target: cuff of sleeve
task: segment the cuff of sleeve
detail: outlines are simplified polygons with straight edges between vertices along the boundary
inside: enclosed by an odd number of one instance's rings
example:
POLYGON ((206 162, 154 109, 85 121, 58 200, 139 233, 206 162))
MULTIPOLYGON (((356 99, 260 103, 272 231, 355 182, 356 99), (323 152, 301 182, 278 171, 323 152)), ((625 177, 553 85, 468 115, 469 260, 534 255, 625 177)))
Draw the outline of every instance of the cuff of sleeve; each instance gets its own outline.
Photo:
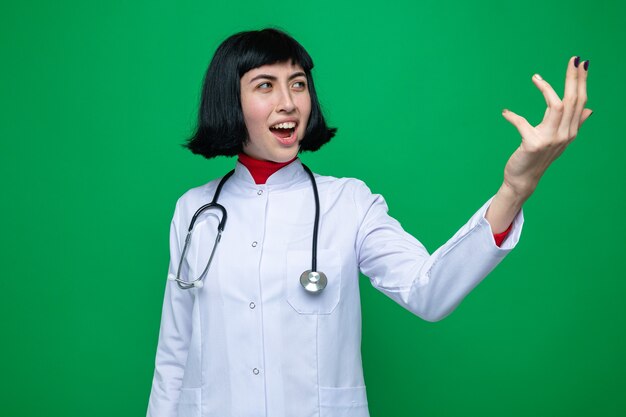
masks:
POLYGON ((476 215, 480 214, 480 221, 484 221, 492 232, 492 238, 491 240, 494 246, 504 250, 509 250, 515 247, 519 240, 524 221, 523 208, 518 212, 510 226, 505 232, 498 234, 493 234, 491 226, 484 216, 493 199, 493 196, 484 204, 476 215), (501 235, 501 239, 499 242, 498 239, 501 235))
POLYGON ((513 220, 508 234, 505 240, 498 246, 495 241, 493 231, 490 224, 485 217, 486 212, 494 197, 492 197, 477 211, 474 214, 466 224, 452 237, 448 243, 452 242, 451 246, 447 244, 438 250, 443 250, 442 255, 451 249, 468 235, 477 233, 480 237, 474 244, 477 248, 479 247, 482 251, 486 251, 497 257, 503 257, 516 246, 519 240, 524 220, 523 212, 521 209, 513 220))

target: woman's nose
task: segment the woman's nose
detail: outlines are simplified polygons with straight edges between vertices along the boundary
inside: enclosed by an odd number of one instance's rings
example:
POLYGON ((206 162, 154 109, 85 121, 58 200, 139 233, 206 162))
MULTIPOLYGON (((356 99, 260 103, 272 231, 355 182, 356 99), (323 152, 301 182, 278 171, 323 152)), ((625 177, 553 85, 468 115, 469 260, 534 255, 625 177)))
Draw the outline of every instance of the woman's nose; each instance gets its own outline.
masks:
POLYGON ((292 97, 291 93, 288 89, 284 90, 280 93, 279 101, 278 102, 277 111, 282 112, 280 111, 289 113, 295 110, 295 104, 292 97))

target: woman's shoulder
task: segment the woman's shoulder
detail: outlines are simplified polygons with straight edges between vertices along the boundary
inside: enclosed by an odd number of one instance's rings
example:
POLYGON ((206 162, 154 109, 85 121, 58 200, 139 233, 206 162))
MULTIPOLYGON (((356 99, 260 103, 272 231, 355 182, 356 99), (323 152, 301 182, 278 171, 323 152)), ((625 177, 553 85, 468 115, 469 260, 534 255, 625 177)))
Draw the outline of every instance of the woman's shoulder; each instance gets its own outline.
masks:
POLYGON ((371 193, 370 189, 364 181, 353 177, 338 177, 316 174, 315 177, 317 183, 320 187, 325 186, 330 190, 345 191, 360 193, 364 192, 371 193))
POLYGON ((369 206, 373 200, 382 197, 373 193, 364 181, 353 177, 337 177, 315 174, 320 193, 324 193, 333 200, 340 199, 348 201, 358 209, 362 206, 369 206))
POLYGON ((195 206, 196 210, 198 206, 211 201, 213 195, 222 177, 210 181, 202 185, 191 188, 182 194, 178 199, 176 205, 177 209, 184 209, 195 206))

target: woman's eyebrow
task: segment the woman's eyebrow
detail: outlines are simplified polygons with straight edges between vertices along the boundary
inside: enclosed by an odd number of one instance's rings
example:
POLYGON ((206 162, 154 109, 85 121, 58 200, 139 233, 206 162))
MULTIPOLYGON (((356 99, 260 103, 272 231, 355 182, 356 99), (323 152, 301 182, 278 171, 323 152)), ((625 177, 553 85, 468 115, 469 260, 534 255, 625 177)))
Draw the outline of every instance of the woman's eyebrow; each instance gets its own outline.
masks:
MULTIPOLYGON (((259 74, 251 79, 249 82, 250 83, 254 82, 255 80, 262 79, 268 79, 272 81, 276 81, 277 77, 272 75, 266 74, 259 74)), ((300 71, 301 72, 296 72, 290 75, 288 79, 289 80, 291 80, 297 77, 302 76, 306 76, 306 74, 305 73, 300 71)))
POLYGON ((290 80, 296 78, 300 76, 306 77, 306 74, 304 72, 300 71, 300 72, 293 73, 288 79, 290 80))

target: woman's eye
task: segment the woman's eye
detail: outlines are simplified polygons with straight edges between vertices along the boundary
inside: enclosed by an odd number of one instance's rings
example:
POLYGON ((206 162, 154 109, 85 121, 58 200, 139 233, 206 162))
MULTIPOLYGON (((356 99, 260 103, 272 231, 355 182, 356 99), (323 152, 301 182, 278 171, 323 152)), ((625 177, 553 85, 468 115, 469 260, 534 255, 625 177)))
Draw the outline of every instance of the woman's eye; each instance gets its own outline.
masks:
POLYGON ((298 89, 302 89, 306 88, 306 83, 303 81, 298 81, 293 84, 294 88, 298 89))
POLYGON ((271 88, 271 83, 267 82, 265 82, 258 85, 257 88, 262 89, 267 89, 271 88))

